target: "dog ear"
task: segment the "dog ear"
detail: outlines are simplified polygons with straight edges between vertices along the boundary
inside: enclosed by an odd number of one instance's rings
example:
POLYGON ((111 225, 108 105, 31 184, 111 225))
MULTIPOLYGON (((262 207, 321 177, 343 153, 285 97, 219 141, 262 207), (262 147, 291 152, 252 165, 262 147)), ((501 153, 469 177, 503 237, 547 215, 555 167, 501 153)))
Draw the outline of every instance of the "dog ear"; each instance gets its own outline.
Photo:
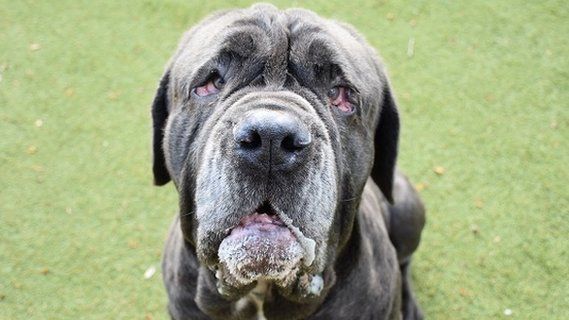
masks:
POLYGON ((154 184, 160 186, 169 182, 171 178, 166 166, 165 154, 163 149, 164 131, 168 116, 168 98, 167 94, 170 80, 170 70, 166 71, 161 80, 154 99, 152 106, 153 134, 153 166, 154 184))
POLYGON ((393 204, 393 197, 392 193, 395 167, 398 150, 399 124, 399 117, 395 101, 388 81, 386 79, 383 91, 382 104, 378 122, 375 133, 374 142, 375 153, 374 154, 374 162, 371 173, 371 177, 376 183, 388 201, 393 204))

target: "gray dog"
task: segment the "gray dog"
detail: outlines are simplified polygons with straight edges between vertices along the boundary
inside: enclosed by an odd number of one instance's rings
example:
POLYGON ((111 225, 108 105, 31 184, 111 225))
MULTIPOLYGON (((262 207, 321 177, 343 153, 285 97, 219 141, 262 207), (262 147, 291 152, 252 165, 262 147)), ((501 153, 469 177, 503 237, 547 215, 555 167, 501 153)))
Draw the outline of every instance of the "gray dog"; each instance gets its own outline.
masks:
POLYGON ((355 30, 347 25, 324 19, 309 11, 297 9, 281 11, 270 5, 255 5, 248 9, 227 11, 214 14, 186 33, 163 75, 152 107, 155 184, 162 185, 172 180, 178 190, 180 211, 170 230, 163 261, 163 276, 169 299, 169 313, 174 319, 421 319, 422 315, 411 293, 409 274, 410 257, 418 245, 425 218, 423 205, 408 180, 395 169, 398 140, 399 118, 384 67, 378 60, 375 52, 355 30))

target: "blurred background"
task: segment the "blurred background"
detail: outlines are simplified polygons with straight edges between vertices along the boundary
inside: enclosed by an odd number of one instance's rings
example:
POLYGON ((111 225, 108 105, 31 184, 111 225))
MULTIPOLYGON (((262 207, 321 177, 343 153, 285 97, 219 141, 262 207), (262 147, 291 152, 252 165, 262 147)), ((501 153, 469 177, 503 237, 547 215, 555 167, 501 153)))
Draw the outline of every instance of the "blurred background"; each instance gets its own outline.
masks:
MULTIPOLYGON (((387 65, 403 119, 399 165, 414 182, 428 208, 428 224, 414 262, 413 277, 418 299, 429 319, 565 319, 569 313, 567 270, 569 263, 569 49, 569 4, 565 1, 273 1, 280 8, 299 6, 314 10, 321 15, 353 24, 379 51, 387 65)), ((174 186, 153 187, 150 165, 150 104, 164 67, 185 30, 215 9, 249 6, 250 1, 10 1, 0 1, 0 319, 166 319, 166 299, 160 276, 160 258, 167 229, 178 208, 174 186)))

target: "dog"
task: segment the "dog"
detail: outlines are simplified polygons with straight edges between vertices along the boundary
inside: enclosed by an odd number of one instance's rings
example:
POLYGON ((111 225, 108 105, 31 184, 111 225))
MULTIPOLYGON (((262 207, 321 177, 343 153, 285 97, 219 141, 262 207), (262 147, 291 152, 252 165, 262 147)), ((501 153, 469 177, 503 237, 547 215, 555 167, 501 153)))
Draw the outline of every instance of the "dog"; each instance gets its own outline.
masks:
POLYGON ((417 193, 404 175, 395 168, 398 146, 399 116, 385 68, 375 52, 351 26, 322 18, 310 11, 301 9, 280 10, 269 4, 258 4, 248 8, 215 13, 185 33, 177 50, 166 67, 152 105, 153 133, 153 173, 156 186, 173 181, 179 195, 179 212, 170 229, 162 264, 163 278, 169 300, 168 309, 171 319, 423 319, 411 289, 409 271, 412 254, 418 246, 425 221, 425 209, 417 193))

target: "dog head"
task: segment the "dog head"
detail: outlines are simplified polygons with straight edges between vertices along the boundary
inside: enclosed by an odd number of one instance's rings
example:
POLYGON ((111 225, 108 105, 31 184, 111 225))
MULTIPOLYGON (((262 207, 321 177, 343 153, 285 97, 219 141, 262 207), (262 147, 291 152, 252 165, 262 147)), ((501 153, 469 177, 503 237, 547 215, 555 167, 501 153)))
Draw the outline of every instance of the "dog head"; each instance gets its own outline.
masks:
POLYGON ((199 261, 217 274, 220 291, 251 287, 259 279, 272 281, 285 292, 302 297, 321 292, 320 274, 331 268, 350 235, 363 188, 370 174, 387 199, 391 198, 399 125, 398 115, 385 72, 374 51, 351 27, 321 18, 312 12, 296 9, 281 11, 270 5, 256 5, 248 9, 227 11, 210 16, 185 34, 160 83, 152 108, 155 184, 162 185, 173 179, 179 193, 182 231, 188 246, 197 254, 199 261))

